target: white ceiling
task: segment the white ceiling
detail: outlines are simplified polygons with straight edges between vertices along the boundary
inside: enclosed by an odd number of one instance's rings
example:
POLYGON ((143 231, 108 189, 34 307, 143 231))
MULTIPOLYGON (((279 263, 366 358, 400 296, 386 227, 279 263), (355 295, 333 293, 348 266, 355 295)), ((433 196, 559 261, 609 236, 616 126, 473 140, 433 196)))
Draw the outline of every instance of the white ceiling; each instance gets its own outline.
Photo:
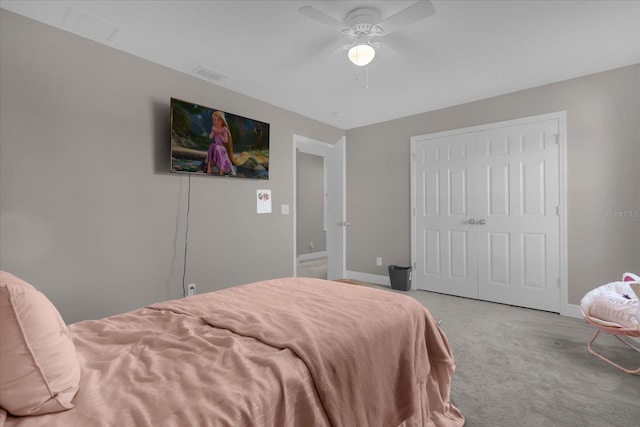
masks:
POLYGON ((203 66, 225 76, 215 84, 340 128, 348 129, 433 110, 632 64, 640 63, 640 1, 505 1, 432 1, 436 14, 382 37, 376 58, 368 67, 357 67, 349 62, 341 47, 350 42, 346 36, 298 12, 299 7, 311 5, 340 21, 355 7, 374 6, 383 19, 413 4, 417 0, 373 1, 323 1, 319 0, 271 1, 18 1, 1 0, 0 7, 85 37, 176 70, 202 78, 194 71, 203 66))

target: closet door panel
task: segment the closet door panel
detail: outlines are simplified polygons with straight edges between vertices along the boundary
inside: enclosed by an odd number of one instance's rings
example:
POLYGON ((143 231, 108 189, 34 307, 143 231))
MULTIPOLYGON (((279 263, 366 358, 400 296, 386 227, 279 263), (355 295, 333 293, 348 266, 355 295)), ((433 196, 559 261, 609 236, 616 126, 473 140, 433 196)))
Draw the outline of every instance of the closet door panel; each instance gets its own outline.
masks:
POLYGON ((552 311, 559 311, 559 219, 555 208, 559 206, 558 147, 556 143, 558 131, 558 119, 544 121, 483 131, 478 133, 478 161, 484 172, 484 177, 479 180, 478 197, 478 243, 481 248, 478 252, 479 298, 497 302, 552 311))
POLYGON ((416 265, 413 277, 418 288, 455 295, 476 298, 478 294, 477 279, 477 230, 469 221, 475 213, 477 203, 475 198, 476 152, 475 138, 473 134, 461 134, 453 136, 426 140, 416 143, 415 152, 416 218, 416 265))

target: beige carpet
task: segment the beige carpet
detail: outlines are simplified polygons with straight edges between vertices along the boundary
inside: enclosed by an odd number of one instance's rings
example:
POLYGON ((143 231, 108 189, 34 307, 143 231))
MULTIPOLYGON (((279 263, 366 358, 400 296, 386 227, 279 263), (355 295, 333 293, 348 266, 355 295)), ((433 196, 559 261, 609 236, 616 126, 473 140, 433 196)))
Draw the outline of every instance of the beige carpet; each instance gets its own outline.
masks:
MULTIPOLYGON (((467 427, 623 427, 640 426, 640 377, 623 373, 591 355, 586 346, 595 330, 581 319, 570 318, 551 313, 421 291, 402 292, 376 285, 382 289, 411 296, 425 305, 440 323, 450 342, 457 366, 452 385, 452 399, 465 415, 467 427)), ((631 367, 640 366, 640 354, 629 349, 610 336, 598 338, 600 350, 623 365, 631 367)))

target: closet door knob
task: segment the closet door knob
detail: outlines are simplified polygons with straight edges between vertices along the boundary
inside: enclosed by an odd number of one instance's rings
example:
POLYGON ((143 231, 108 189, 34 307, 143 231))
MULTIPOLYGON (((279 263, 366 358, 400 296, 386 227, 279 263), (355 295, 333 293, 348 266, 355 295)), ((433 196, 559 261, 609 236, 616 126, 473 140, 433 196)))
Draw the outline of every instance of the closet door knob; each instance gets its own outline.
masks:
POLYGON ((478 221, 480 225, 482 225, 486 224, 486 221, 483 219, 482 219, 478 221))
POLYGON ((476 223, 475 219, 470 219, 468 222, 470 223, 468 224, 472 224, 472 225, 476 223))

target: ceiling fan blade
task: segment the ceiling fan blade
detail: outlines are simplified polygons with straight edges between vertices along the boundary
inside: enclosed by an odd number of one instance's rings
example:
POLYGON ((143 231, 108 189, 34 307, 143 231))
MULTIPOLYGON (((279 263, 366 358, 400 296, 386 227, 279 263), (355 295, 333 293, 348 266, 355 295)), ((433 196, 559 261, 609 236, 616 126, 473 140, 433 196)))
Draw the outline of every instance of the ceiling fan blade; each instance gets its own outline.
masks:
POLYGON ((323 24, 340 32, 348 28, 344 23, 340 21, 311 6, 305 6, 298 9, 298 11, 304 15, 317 21, 323 24))
POLYGON ((310 61, 309 61, 308 65, 312 65, 331 57, 338 55, 344 54, 346 60, 346 51, 345 46, 341 44, 341 45, 333 47, 331 50, 322 53, 310 61))
POLYGON ((409 59, 414 62, 421 62, 429 60, 429 52, 432 51, 432 47, 428 41, 421 41, 404 36, 399 33, 387 35, 383 38, 382 38, 380 43, 399 55, 405 60, 409 59))
POLYGON ((293 70, 297 70, 301 67, 308 67, 321 62, 342 52, 345 52, 345 58, 346 56, 346 51, 344 48, 344 40, 338 35, 332 35, 332 37, 326 40, 313 44, 303 51, 298 55, 294 55, 291 59, 282 64, 282 73, 287 73, 293 70))
POLYGON ((377 26, 381 27, 387 35, 403 27, 411 24, 434 14, 435 12, 435 8, 429 0, 421 0, 378 23, 377 26))

